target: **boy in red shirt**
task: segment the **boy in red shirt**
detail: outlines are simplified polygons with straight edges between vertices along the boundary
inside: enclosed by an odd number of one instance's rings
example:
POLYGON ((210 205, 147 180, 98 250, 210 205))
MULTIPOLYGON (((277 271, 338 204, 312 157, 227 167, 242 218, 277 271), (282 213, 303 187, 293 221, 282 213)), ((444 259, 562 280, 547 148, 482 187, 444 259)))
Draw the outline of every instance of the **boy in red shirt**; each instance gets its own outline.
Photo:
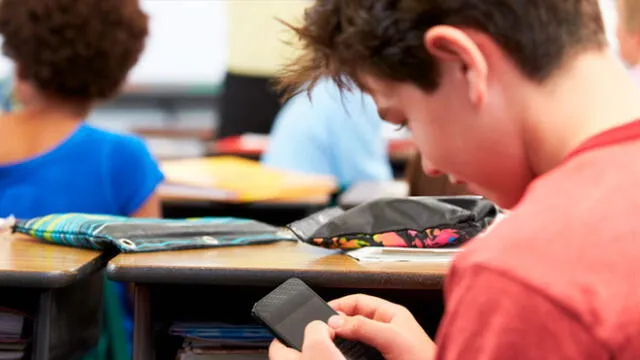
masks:
POLYGON ((343 86, 347 76, 374 97, 383 120, 409 126, 421 152, 424 170, 430 174, 447 173, 457 181, 469 183, 469 188, 512 210, 511 214, 471 243, 456 260, 445 284, 446 312, 435 343, 431 341, 406 309, 379 299, 355 295, 331 303, 345 315, 331 319, 328 324, 314 323, 308 326, 301 354, 275 342, 270 351, 271 359, 344 359, 331 342, 333 336, 362 341, 379 349, 387 359, 640 359, 640 279, 640 227, 635 224, 640 202, 640 93, 622 66, 607 49, 598 0, 320 0, 306 12, 306 24, 296 30, 303 41, 305 53, 288 68, 282 83, 293 88, 327 75, 343 86))

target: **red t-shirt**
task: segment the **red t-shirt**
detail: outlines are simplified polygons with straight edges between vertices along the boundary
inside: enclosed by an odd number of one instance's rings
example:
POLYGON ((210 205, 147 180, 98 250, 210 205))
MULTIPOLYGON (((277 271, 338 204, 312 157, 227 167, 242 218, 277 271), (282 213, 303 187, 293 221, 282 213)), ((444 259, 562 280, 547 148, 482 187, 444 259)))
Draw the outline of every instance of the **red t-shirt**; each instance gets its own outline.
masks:
POLYGON ((447 280, 445 292, 447 310, 438 335, 438 359, 503 359, 507 360, 598 359, 640 360, 640 120, 601 134, 586 142, 561 165, 532 183, 523 199, 513 212, 483 235, 471 242, 457 259, 447 280))

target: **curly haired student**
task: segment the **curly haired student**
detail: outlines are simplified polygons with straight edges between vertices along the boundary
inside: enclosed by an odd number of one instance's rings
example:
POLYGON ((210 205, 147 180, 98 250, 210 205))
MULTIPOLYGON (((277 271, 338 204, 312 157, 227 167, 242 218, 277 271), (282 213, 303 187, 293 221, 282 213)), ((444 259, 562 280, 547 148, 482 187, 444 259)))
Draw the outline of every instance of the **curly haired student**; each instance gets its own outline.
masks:
POLYGON ((269 353, 272 360, 344 359, 331 340, 333 336, 364 342, 378 349, 386 359, 519 359, 640 359, 640 288, 636 274, 640 272, 640 227, 635 225, 640 201, 640 92, 616 57, 608 50, 598 0, 319 0, 307 11, 305 25, 294 28, 303 41, 305 52, 284 72, 283 85, 293 90, 328 76, 347 89, 352 80, 374 98, 383 120, 409 127, 421 154, 424 171, 432 175, 444 173, 512 211, 486 233, 470 242, 455 260, 445 282, 445 313, 434 343, 406 308, 377 298, 359 295, 342 298, 330 304, 342 314, 325 323, 315 322, 307 327, 301 353, 274 342, 269 353))
POLYGON ((134 137, 107 132, 83 123, 94 105, 117 94, 131 68, 135 65, 144 47, 148 29, 148 19, 136 0, 1 0, 0 5, 0 35, 4 37, 3 51, 16 65, 15 83, 13 93, 21 108, 0 117, 0 217, 13 214, 20 219, 62 212, 79 212, 151 217, 159 216, 159 203, 154 191, 163 178, 156 163, 141 140, 134 137))
MULTIPOLYGON (((148 17, 141 9, 138 0, 1 0, 0 5, 0 34, 3 38, 3 53, 15 63, 13 95, 20 107, 0 117, 0 217, 14 215, 19 218, 30 218, 55 213, 78 212, 144 217, 159 217, 160 209, 156 188, 163 179, 162 173, 143 142, 136 137, 106 132, 83 122, 95 105, 116 95, 142 52, 148 32, 148 17)), ((110 359, 125 359, 129 357, 125 336, 121 331, 109 334, 110 359)), ((116 323, 118 329, 123 329, 120 319, 112 319, 109 310, 107 322, 116 323)), ((107 281, 105 291, 124 290, 107 281)), ((78 344, 79 338, 88 337, 91 330, 73 337, 78 344)), ((83 294, 88 306, 93 294, 83 294)), ((59 328, 58 335, 64 336, 64 328, 59 328)), ((116 299, 112 294, 107 300, 116 299)), ((96 352, 90 355, 101 356, 96 352)))

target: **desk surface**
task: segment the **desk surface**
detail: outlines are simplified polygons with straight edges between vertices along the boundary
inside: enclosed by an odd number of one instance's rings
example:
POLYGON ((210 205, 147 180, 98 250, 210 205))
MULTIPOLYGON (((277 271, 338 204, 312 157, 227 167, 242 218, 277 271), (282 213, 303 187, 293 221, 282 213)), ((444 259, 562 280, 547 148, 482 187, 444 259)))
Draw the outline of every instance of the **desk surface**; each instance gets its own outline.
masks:
POLYGON ((97 271, 106 265, 108 259, 99 252, 66 247, 50 244, 42 243, 23 235, 4 236, 0 235, 0 286, 9 287, 55 288, 66 286, 97 271))
POLYGON ((159 188, 159 192, 160 200, 165 203, 177 203, 185 205, 191 205, 215 203, 228 204, 238 204, 251 205, 259 207, 285 207, 318 206, 327 206, 331 200, 329 195, 319 195, 296 198, 284 199, 277 199, 255 202, 243 202, 230 200, 224 193, 211 189, 199 189, 191 187, 172 184, 162 184, 159 188))
POLYGON ((110 277, 114 280, 139 283, 174 284, 192 284, 274 286, 291 277, 299 277, 313 286, 358 288, 367 289, 436 289, 441 288, 444 276, 448 271, 450 264, 435 260, 431 263, 394 263, 362 264, 338 252, 314 247, 304 244, 288 242, 281 242, 276 244, 255 246, 127 255, 119 255, 109 263, 107 270, 110 277))

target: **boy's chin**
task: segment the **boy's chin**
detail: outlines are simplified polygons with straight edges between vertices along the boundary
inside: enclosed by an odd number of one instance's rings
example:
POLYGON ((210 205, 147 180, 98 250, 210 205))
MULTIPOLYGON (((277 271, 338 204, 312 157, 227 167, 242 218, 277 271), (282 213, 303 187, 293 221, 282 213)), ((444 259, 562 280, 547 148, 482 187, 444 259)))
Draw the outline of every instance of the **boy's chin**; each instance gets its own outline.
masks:
POLYGON ((475 194, 480 195, 492 201, 502 209, 510 210, 518 204, 523 194, 512 194, 502 191, 494 191, 472 184, 466 184, 469 191, 475 194))

